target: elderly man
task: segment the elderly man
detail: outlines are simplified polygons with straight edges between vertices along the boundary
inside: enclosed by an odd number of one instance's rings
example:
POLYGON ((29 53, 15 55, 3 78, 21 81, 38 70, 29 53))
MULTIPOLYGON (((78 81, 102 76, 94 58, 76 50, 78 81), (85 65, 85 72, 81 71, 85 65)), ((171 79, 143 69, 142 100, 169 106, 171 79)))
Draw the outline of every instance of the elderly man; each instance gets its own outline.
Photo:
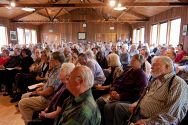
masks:
POLYGON ((60 80, 59 80, 58 76, 60 69, 61 65, 64 61, 64 57, 63 53, 57 52, 53 52, 55 53, 52 53, 49 65, 49 70, 46 77, 48 78, 46 83, 42 88, 38 88, 36 91, 24 94, 18 104, 20 112, 22 115, 25 122, 25 124, 26 124, 33 119, 32 118, 33 112, 37 111, 41 111, 41 110, 45 109, 49 102, 52 97, 60 84, 60 80))
MULTIPOLYGON (((167 125, 178 125, 186 115, 188 108, 188 87, 184 80, 174 74, 173 62, 169 57, 163 56, 154 57, 154 58, 152 62, 152 69, 151 73, 154 78, 153 82, 151 82, 151 84, 148 90, 140 101, 139 105, 138 112, 133 119, 132 123, 133 121, 135 125, 160 125, 158 124, 167 125)), ((114 125, 121 125, 126 122, 128 122, 126 120, 135 109, 137 102, 134 103, 130 105, 129 105, 125 103, 120 103, 116 105, 115 110, 114 125)))
POLYGON ((66 86, 67 88, 73 96, 71 96, 65 100, 63 105, 62 108, 62 114, 58 120, 56 120, 55 124, 58 125, 100 125, 101 117, 100 112, 94 99, 92 95, 91 88, 93 86, 94 80, 93 74, 89 68, 85 66, 78 66, 71 72, 70 76, 69 81, 66 86))
POLYGON ((101 67, 100 66, 97 62, 96 60, 92 59, 89 58, 87 54, 83 53, 81 53, 80 55, 79 53, 78 60, 81 65, 84 65, 90 68, 92 71, 94 75, 94 84, 96 85, 100 84, 99 85, 103 84, 106 79, 106 78, 101 67))

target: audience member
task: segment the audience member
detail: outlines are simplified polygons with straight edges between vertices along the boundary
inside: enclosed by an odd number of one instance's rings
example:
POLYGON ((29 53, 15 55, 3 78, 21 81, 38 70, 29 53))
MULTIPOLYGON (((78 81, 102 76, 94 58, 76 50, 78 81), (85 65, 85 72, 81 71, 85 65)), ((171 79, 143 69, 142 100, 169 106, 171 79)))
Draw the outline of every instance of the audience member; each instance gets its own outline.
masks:
POLYGON ((59 52, 53 52, 51 56, 50 62, 49 65, 49 70, 47 74, 47 78, 48 78, 46 83, 45 84, 42 88, 38 88, 37 90, 33 92, 29 92, 23 95, 22 94, 22 99, 20 100, 18 104, 20 112, 21 113, 26 125, 27 125, 28 122, 32 120, 32 118, 33 112, 38 111, 40 111, 46 108, 53 95, 54 95, 57 89, 60 84, 60 80, 59 80, 58 76, 60 69, 61 64, 65 61, 63 53, 59 52))
POLYGON ((101 117, 100 112, 94 99, 92 95, 91 89, 94 83, 94 77, 92 72, 88 67, 84 66, 78 66, 71 72, 70 76, 69 81, 66 85, 67 89, 69 90, 72 95, 64 101, 64 103, 62 107, 62 113, 57 120, 56 120, 54 125, 60 125, 64 124, 69 125, 100 125, 101 117))
MULTIPOLYGON (((173 124, 178 125, 185 116, 188 110, 188 102, 187 104, 188 96, 188 87, 184 80, 174 74, 173 62, 172 61, 169 57, 163 56, 158 56, 153 58, 152 65, 152 69, 151 73, 153 78, 154 78, 153 82, 151 82, 150 86, 147 90, 145 95, 141 98, 138 109, 138 113, 135 116, 131 122, 137 122, 132 125, 153 125, 162 124, 169 125, 173 124)), ((132 104, 122 103, 117 104, 115 108, 114 121, 114 125, 119 125, 126 124, 127 121, 131 113, 133 113, 135 109, 138 102, 138 101, 132 104)))

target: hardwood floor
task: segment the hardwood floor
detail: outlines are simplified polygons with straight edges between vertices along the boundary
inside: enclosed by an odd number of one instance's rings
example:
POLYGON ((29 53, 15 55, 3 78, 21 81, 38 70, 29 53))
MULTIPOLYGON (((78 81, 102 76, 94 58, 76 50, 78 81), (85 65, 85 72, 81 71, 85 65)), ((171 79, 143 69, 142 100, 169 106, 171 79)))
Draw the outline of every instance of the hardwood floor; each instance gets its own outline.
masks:
POLYGON ((24 122, 22 118, 21 119, 21 114, 19 113, 18 108, 15 107, 15 103, 10 103, 10 98, 11 97, 7 96, 6 97, 1 94, 3 93, 0 93, 0 125, 24 125, 24 122))

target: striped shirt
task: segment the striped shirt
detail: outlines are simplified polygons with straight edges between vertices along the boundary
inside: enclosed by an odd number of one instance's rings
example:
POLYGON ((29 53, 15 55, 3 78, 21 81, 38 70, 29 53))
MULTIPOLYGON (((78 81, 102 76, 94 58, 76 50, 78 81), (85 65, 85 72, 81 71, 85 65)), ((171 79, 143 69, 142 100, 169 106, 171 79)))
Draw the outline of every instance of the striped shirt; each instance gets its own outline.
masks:
POLYGON ((141 101, 140 106, 140 111, 143 116, 147 118, 146 120, 146 124, 149 125, 162 125, 179 124, 180 122, 185 116, 187 112, 188 108, 188 86, 184 80, 177 76, 173 79, 172 85, 171 86, 169 91, 168 89, 170 80, 174 74, 175 73, 169 73, 164 76, 162 80, 158 80, 158 79, 153 82, 149 90, 141 101))
POLYGON ((55 122, 55 125, 100 125, 101 117, 100 112, 96 103, 93 98, 91 90, 89 90, 85 92, 78 97, 76 97, 70 96, 70 97, 66 99, 62 107, 62 114, 59 119, 58 121, 58 118, 55 122))

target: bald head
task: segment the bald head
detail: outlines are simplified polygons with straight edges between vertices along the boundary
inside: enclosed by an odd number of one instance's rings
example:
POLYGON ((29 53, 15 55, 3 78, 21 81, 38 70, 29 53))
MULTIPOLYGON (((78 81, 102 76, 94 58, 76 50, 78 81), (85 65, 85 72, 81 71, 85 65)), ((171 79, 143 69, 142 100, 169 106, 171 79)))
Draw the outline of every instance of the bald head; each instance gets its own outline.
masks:
POLYGON ((71 72, 69 81, 67 85, 67 89, 75 96, 78 96, 86 91, 92 87, 94 83, 94 77, 91 70, 88 67, 84 66, 77 66, 77 68, 76 66, 72 72, 71 72))

